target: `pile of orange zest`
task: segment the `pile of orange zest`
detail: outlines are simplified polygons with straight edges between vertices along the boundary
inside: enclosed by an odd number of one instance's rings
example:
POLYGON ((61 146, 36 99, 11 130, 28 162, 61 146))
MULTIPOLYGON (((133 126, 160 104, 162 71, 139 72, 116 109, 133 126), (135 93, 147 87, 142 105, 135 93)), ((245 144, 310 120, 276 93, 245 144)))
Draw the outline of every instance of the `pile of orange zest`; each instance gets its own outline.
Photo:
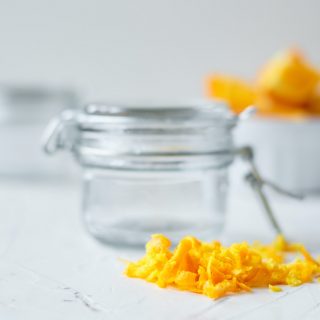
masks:
POLYGON ((282 290, 282 288, 274 285, 269 284, 269 290, 273 292, 281 292, 282 290))
POLYGON ((170 252, 171 240, 160 234, 155 234, 146 245, 146 254, 142 259, 136 262, 128 262, 125 272, 128 277, 140 278, 156 284, 161 288, 170 287, 202 294, 215 299, 229 294, 250 291, 254 288, 264 287, 276 292, 282 290, 276 285, 285 285, 298 286, 304 283, 309 282, 320 275, 320 265, 310 254, 302 244, 289 244, 282 235, 278 236, 273 243, 266 245, 257 242, 250 246, 247 242, 235 243, 228 247, 222 246, 219 241, 203 242, 191 236, 183 238, 174 250, 170 252), (287 263, 287 257, 295 253, 295 259, 287 263))
POLYGON ((238 114, 249 105, 256 105, 259 115, 270 117, 302 119, 313 116, 320 116, 320 71, 309 63, 301 53, 295 49, 290 49, 283 52, 278 53, 268 61, 258 74, 255 80, 251 83, 239 78, 218 74, 214 74, 206 78, 206 96, 210 98, 222 99, 228 102, 234 112, 238 114))

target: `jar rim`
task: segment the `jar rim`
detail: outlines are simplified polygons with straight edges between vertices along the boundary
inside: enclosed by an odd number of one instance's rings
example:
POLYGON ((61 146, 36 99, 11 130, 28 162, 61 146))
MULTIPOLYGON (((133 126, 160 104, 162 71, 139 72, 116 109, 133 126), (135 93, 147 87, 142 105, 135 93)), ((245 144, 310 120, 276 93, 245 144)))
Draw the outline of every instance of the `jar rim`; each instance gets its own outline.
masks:
POLYGON ((88 125, 97 123, 101 124, 106 123, 129 123, 143 121, 146 123, 153 123, 157 122, 164 123, 186 123, 191 122, 212 124, 213 125, 218 123, 223 124, 235 124, 238 117, 231 112, 227 104, 222 101, 214 100, 211 101, 191 102, 172 104, 130 104, 98 103, 91 103, 84 107, 82 115, 79 120, 81 126, 85 127, 88 125))

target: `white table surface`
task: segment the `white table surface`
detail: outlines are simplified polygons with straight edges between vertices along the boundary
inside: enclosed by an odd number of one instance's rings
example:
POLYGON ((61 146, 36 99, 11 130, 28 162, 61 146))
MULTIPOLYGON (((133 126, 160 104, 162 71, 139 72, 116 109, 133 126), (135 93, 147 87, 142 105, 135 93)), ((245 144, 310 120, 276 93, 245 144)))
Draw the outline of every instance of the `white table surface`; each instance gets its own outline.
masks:
MULTIPOLYGON (((142 251, 121 250, 100 245, 85 232, 79 218, 80 202, 80 186, 78 182, 59 183, 51 181, 9 181, 0 179, 0 320, 26 320, 137 319, 316 319, 320 319, 320 284, 316 283, 293 288, 285 287, 283 292, 273 294, 266 289, 254 290, 254 293, 231 296, 215 301, 200 295, 168 289, 164 290, 138 279, 129 279, 122 275, 124 266, 119 258, 135 259, 142 255, 142 251)), ((250 198, 249 192, 234 188, 231 193, 230 205, 226 230, 222 241, 227 242, 252 239, 269 240, 273 239, 273 233, 255 201, 250 198)), ((280 222, 289 238, 305 242, 315 253, 320 247, 320 199, 308 199, 303 203, 286 200, 274 199, 280 222)))

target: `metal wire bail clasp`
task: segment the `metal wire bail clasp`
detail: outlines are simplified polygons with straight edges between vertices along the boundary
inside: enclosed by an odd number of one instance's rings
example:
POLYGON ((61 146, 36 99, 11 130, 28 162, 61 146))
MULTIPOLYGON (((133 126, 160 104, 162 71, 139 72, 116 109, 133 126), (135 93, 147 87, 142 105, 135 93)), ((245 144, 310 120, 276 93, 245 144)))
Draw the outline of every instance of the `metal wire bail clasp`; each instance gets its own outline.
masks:
POLYGON ((277 233, 281 234, 283 233, 280 226, 277 221, 275 217, 269 201, 264 191, 263 187, 268 186, 277 192, 283 195, 288 196, 295 199, 301 200, 305 197, 303 195, 297 194, 286 190, 269 181, 262 178, 255 164, 254 159, 254 153, 252 148, 248 146, 237 149, 238 156, 239 154, 244 160, 248 162, 250 169, 248 173, 246 174, 245 178, 249 183, 261 202, 265 212, 272 225, 274 229, 277 233))
POLYGON ((42 147, 45 153, 50 154, 54 153, 60 149, 71 149, 73 142, 72 135, 69 135, 74 128, 76 117, 76 111, 68 109, 63 111, 60 115, 52 119, 49 123, 44 132, 42 139, 42 147))

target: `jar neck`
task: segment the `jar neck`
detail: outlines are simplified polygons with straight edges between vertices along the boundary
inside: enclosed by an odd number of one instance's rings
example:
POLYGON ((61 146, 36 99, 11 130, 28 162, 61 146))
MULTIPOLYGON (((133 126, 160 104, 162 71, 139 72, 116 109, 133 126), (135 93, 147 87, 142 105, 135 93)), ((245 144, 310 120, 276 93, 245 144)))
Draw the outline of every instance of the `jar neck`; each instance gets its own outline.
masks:
POLYGON ((92 167, 112 169, 116 170, 153 171, 180 171, 193 170, 216 169, 229 166, 233 162, 235 151, 233 145, 229 145, 226 149, 208 151, 186 152, 149 152, 131 153, 127 152, 117 153, 113 153, 106 149, 104 150, 85 147, 74 149, 74 155, 82 167, 92 167))

